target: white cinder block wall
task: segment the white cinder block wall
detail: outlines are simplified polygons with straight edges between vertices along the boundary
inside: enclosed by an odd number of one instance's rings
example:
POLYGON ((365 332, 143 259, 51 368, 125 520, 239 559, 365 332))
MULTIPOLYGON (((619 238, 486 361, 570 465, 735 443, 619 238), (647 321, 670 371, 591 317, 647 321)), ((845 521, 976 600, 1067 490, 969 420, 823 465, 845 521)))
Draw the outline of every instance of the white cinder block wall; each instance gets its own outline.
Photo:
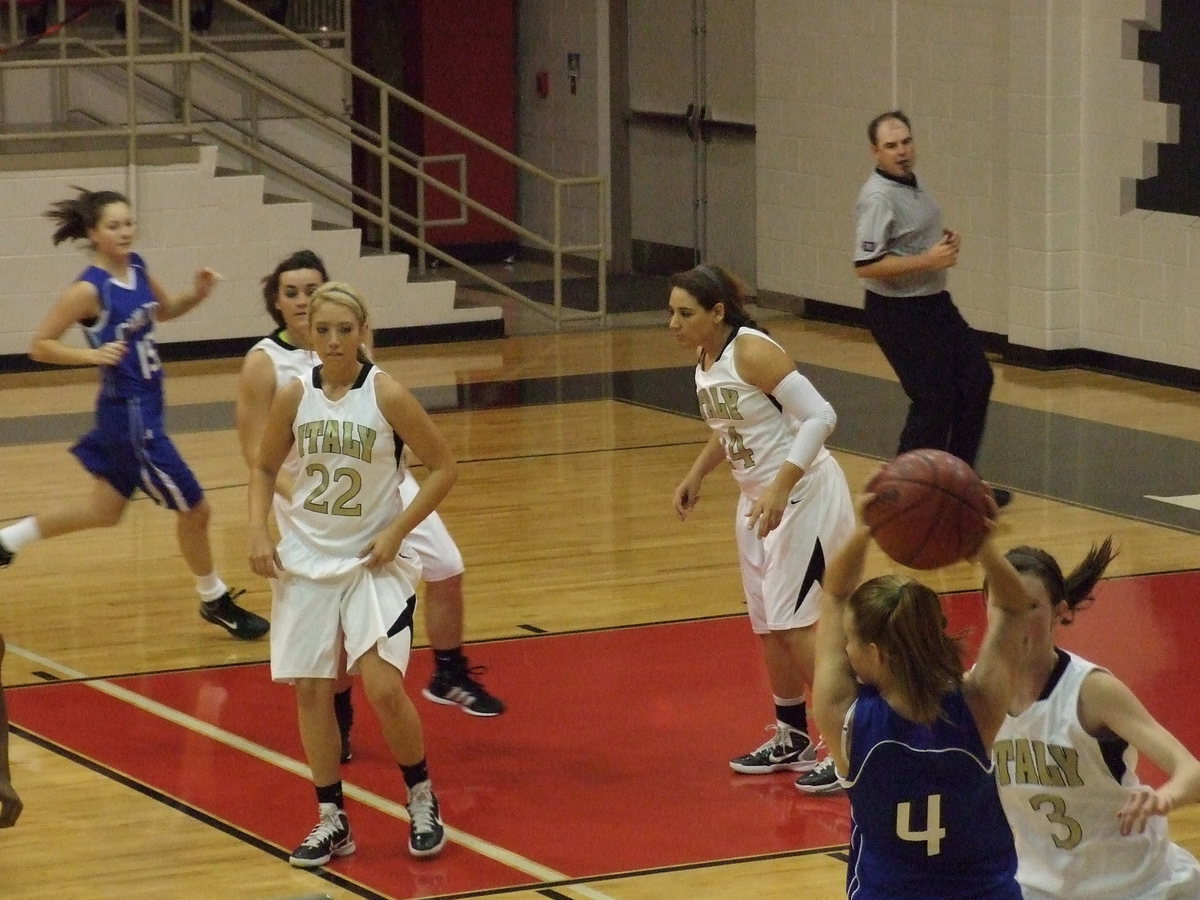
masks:
MULTIPOLYGON (((195 66, 193 95, 202 105, 248 129, 256 122, 261 136, 281 144, 307 161, 310 168, 328 173, 344 182, 351 182, 351 162, 347 141, 331 130, 297 115, 292 109, 263 98, 212 66, 195 66)), ((124 77, 101 68, 74 70, 13 70, 0 85, 5 121, 16 124, 46 123, 57 102, 57 87, 60 82, 66 87, 66 102, 72 121, 88 121, 90 116, 109 123, 124 123, 128 111, 124 77)), ((297 91, 318 109, 341 113, 347 105, 347 79, 336 66, 301 50, 272 50, 268 52, 236 53, 232 56, 264 78, 297 91)), ((352 217, 344 208, 262 166, 267 191, 310 200, 317 220, 349 226, 352 217)), ((144 87, 136 110, 139 123, 173 121, 175 104, 167 94, 144 87)), ((157 84, 172 85, 173 72, 170 65, 145 66, 140 72, 157 84)), ((249 158, 223 146, 220 165, 247 171, 253 163, 249 158)), ((234 132, 222 130, 222 135, 238 144, 243 139, 234 132)), ((326 185, 347 200, 350 192, 326 185)), ((198 111, 196 122, 211 121, 198 111)))
POLYGON ((1175 139, 1178 109, 1143 98, 1157 83, 1155 67, 1136 60, 1136 22, 1159 25, 1158 0, 757 0, 759 287, 851 306, 861 306, 861 290, 851 270, 853 201, 871 166, 864 126, 874 114, 898 105, 911 115, 918 144, 918 174, 937 193, 947 224, 964 232, 964 250, 950 280, 957 302, 974 327, 1007 335, 1011 342, 1045 351, 1078 347, 1200 369, 1200 219, 1132 209, 1133 181, 1154 174, 1154 143, 1175 139))
MULTIPOLYGON (((387 328, 499 319, 499 308, 454 309, 454 282, 407 283, 408 258, 397 253, 384 257, 360 257, 358 230, 311 230, 312 205, 307 203, 263 204, 263 177, 250 175, 215 177, 216 147, 204 147, 200 163, 139 167, 134 195, 140 232, 137 244, 155 278, 171 293, 188 289, 195 269, 206 264, 220 272, 224 280, 206 301, 182 318, 162 325, 157 336, 161 343, 247 337, 262 334, 272 326, 262 303, 260 280, 281 259, 299 248, 310 248, 322 256, 332 276, 358 287, 369 300, 376 327, 387 328)), ((124 167, 0 174, 0 305, 8 312, 0 329, 0 354, 26 353, 35 328, 51 304, 88 263, 84 242, 51 246, 52 223, 41 215, 55 201, 74 196, 72 185, 129 193, 124 167)))
MULTIPOLYGON (((517 101, 518 105, 518 155, 546 171, 560 177, 607 175, 609 134, 607 1, 599 0, 526 0, 518 5, 517 101), (566 63, 568 53, 581 53, 581 65, 576 94, 570 94, 566 63), (535 89, 535 73, 544 69, 550 76, 550 92, 548 98, 538 98, 535 89)), ((596 188, 592 186, 567 188, 563 195, 563 238, 566 243, 595 244, 599 234, 596 218, 596 188)), ((544 237, 553 236, 553 190, 547 181, 522 172, 518 183, 519 221, 527 228, 544 237)))
MULTIPOLYGON (((1136 22, 1158 27, 1159 0, 755 0, 756 40, 758 288, 859 307, 862 293, 851 267, 853 201, 871 166, 864 126, 874 114, 898 105, 912 114, 920 156, 918 174, 936 191, 948 224, 963 231, 965 244, 950 287, 971 324, 1040 351, 1081 348, 1200 369, 1200 219, 1132 209, 1133 182, 1154 173, 1154 142, 1174 140, 1179 110, 1155 101, 1156 67, 1136 61, 1136 22)), ((595 89, 592 62, 607 55, 607 0, 533 0, 521 5, 519 82, 522 151, 552 172, 608 172, 601 109, 604 93, 595 89), (566 92, 565 52, 584 53, 579 94, 566 92), (553 76, 550 100, 532 98, 533 72, 544 67, 553 76)), ((16 298, 5 328, 30 330, 45 304, 47 286, 74 273, 48 251, 47 224, 36 219, 46 199, 57 199, 71 180, 98 173, 68 173, 29 202, 3 204, 3 291, 16 298), (9 247, 33 242, 39 256, 8 266, 9 247)), ((4 85, 6 108, 48 109, 54 94, 31 73, 14 72, 4 85)), ((549 197, 522 180, 521 218, 539 231, 550 221, 549 197)), ((286 249, 262 253, 233 245, 228 269, 261 272, 286 249)), ((156 272, 192 251, 148 248, 156 272)), ((568 210, 566 227, 574 238, 593 233, 586 216, 568 210)), ((43 181, 22 175, 0 183, 15 198, 43 181)), ((195 227, 184 214, 163 220, 177 233, 195 227)), ((0 352, 11 352, 22 341, 0 332, 0 352)), ((312 79, 280 57, 283 74, 312 79)), ((342 89, 332 80, 316 79, 332 93, 342 89)), ((155 228, 150 209, 141 210, 143 222, 155 228)), ((106 175, 120 189, 121 172, 106 175)))

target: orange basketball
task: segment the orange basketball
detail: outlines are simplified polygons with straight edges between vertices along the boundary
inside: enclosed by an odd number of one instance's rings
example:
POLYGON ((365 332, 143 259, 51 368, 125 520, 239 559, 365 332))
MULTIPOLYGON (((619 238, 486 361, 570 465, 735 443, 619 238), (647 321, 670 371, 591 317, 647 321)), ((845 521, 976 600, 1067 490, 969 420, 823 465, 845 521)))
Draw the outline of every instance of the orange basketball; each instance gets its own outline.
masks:
POLYGON ((944 451, 929 449, 919 449, 902 454, 882 468, 867 486, 867 492, 877 495, 864 509, 864 520, 877 544, 896 562, 914 569, 934 569, 969 557, 976 553, 988 529, 987 521, 996 517, 997 510, 992 491, 964 461, 944 451))

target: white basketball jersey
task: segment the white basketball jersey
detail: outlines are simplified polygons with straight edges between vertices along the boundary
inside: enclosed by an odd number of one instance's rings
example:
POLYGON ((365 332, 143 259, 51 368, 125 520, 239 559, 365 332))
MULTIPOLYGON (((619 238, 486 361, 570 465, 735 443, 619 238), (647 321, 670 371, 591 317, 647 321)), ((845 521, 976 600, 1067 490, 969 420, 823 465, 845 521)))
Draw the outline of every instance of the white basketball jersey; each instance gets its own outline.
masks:
MULTIPOLYGON (((735 478, 743 494, 757 498, 773 480, 785 461, 794 441, 800 422, 782 411, 773 398, 740 377, 735 364, 734 344, 746 335, 754 335, 759 339, 772 340, 756 329, 741 327, 706 371, 698 364, 694 373, 700 410, 707 424, 719 434, 735 478)), ((830 456, 823 446, 813 461, 813 467, 830 456)))
POLYGON ((1079 694, 1086 675, 1101 668, 1073 654, 1051 692, 1017 716, 1007 716, 992 747, 1002 805, 1014 833, 1019 859, 1017 878, 1027 897, 1084 898, 1159 898, 1200 896, 1195 860, 1168 839, 1166 817, 1150 817, 1144 833, 1122 836, 1117 815, 1130 789, 1140 783, 1136 776, 1137 750, 1120 742, 1105 752, 1102 744, 1084 730, 1078 716, 1079 694))
MULTIPOLYGON (((276 382, 276 393, 296 379, 306 377, 319 362, 316 354, 311 351, 298 348, 284 342, 278 331, 258 341, 249 352, 261 351, 267 355, 273 364, 276 382)), ((298 458, 294 447, 281 467, 282 471, 294 478, 298 468, 298 458)))
POLYGON ((326 578, 342 574, 361 564, 358 558, 367 543, 403 511, 399 490, 398 450, 402 446, 379 408, 376 393, 376 380, 388 377, 370 364, 365 364, 353 387, 335 402, 328 399, 319 386, 320 368, 302 380, 304 390, 293 425, 298 468, 288 516, 293 527, 287 529, 277 549, 287 571, 311 578, 326 578))

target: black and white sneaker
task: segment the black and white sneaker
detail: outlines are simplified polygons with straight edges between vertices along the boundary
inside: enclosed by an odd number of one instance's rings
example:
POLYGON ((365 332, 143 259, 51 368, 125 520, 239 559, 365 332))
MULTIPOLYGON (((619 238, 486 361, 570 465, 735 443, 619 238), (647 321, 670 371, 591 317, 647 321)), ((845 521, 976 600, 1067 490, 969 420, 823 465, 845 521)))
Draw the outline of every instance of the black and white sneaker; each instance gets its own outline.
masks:
POLYGON ((356 849, 345 812, 332 803, 319 803, 320 816, 319 821, 302 843, 293 851, 288 860, 291 865, 302 868, 314 868, 327 864, 334 856, 342 857, 352 854, 356 849))
POLYGON ((6 568, 12 563, 16 556, 15 552, 10 551, 0 542, 0 568, 6 568))
POLYGON ((203 619, 224 628, 233 637, 244 640, 253 640, 261 637, 269 631, 269 623, 266 619, 240 607, 234 601, 233 597, 228 591, 215 601, 203 601, 200 605, 200 614, 203 619))
POLYGON ((469 667, 465 665, 452 669, 436 671, 429 684, 422 692, 424 697, 436 703, 447 705, 456 705, 471 716, 490 717, 501 715, 505 710, 505 704, 499 699, 490 694, 473 676, 482 674, 487 669, 482 666, 469 667))
POLYGON ((446 841, 446 833, 440 817, 438 802, 433 792, 430 780, 426 779, 410 789, 407 810, 410 818, 409 853, 415 857, 427 857, 435 855, 442 849, 446 841))
POLYGON ((816 765, 815 747, 804 732, 778 722, 766 728, 776 733, 769 740, 752 752, 732 759, 729 764, 734 771, 743 774, 766 774, 778 771, 792 771, 804 773, 811 771, 816 765))
POLYGON ((832 756, 826 756, 808 773, 797 779, 795 783, 796 788, 805 794, 819 795, 837 793, 843 789, 835 770, 834 762, 832 756))

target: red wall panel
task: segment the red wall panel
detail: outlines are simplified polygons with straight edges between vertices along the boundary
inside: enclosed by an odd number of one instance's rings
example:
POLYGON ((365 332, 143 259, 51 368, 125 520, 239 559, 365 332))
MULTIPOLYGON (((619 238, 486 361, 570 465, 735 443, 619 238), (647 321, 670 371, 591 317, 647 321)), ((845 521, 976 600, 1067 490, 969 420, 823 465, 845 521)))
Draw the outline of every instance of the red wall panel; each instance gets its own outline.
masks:
MULTIPOLYGON (((401 24, 405 31, 404 90, 430 107, 510 152, 516 147, 516 18, 513 0, 406 0, 401 24)), ((461 152, 467 155, 468 195, 490 208, 515 221, 517 180, 514 166, 428 118, 421 117, 404 125, 407 146, 426 155, 461 152)), ((439 246, 515 242, 513 232, 470 210, 467 225, 431 231, 431 240, 439 246)), ((452 218, 458 214, 458 203, 434 190, 426 190, 427 215, 432 218, 452 218)), ((438 165, 430 173, 453 185, 456 171, 451 165, 438 165)))

